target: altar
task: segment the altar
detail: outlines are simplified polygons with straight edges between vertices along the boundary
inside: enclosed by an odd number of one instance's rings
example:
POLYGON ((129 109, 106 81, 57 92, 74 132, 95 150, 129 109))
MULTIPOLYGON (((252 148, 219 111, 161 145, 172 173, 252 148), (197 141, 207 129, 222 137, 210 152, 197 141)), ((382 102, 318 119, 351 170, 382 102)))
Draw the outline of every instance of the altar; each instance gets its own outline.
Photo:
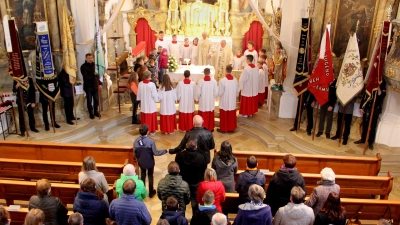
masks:
MULTIPOLYGON (((232 48, 233 53, 235 53, 235 49, 234 51, 232 47, 233 45, 232 41, 233 42, 231 37, 212 36, 207 38, 213 43, 211 44, 210 53, 216 53, 220 48, 221 47, 220 42, 223 40, 225 40, 227 45, 228 46, 232 48)), ((182 35, 177 35, 177 41, 182 45, 184 45, 184 39, 187 38, 189 39, 191 45, 192 44, 195 37, 199 38, 199 41, 202 37, 201 38, 202 33, 201 32, 197 34, 198 35, 193 37, 189 37, 182 35)), ((172 42, 172 35, 168 35, 164 36, 164 38, 168 43, 172 42)))
POLYGON ((170 78, 173 83, 177 83, 185 78, 183 74, 185 70, 190 70, 191 74, 190 75, 190 79, 195 82, 197 83, 200 79, 204 78, 204 69, 206 68, 210 68, 211 72, 210 76, 211 76, 212 79, 214 79, 215 70, 213 66, 196 66, 190 65, 186 66, 179 66, 177 71, 173 72, 167 72, 167 73, 170 77, 170 78))

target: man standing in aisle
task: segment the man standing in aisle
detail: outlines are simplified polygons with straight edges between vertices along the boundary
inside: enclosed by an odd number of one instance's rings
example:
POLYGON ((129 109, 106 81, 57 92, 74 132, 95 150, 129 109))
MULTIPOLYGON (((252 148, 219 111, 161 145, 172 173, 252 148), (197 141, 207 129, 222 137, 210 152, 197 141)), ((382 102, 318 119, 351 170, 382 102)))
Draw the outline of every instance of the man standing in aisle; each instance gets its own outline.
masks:
POLYGON ((210 40, 208 39, 207 38, 207 33, 205 32, 202 33, 202 38, 199 42, 199 46, 198 55, 199 53, 197 60, 198 60, 197 65, 201 66, 205 66, 209 64, 209 60, 208 55, 210 54, 211 44, 212 44, 210 40))
POLYGON ((304 104, 300 105, 300 100, 301 96, 299 94, 298 99, 298 103, 296 111, 296 115, 293 128, 290 129, 290 131, 296 131, 299 127, 299 126, 304 108, 305 107, 306 107, 307 115, 307 126, 306 130, 308 136, 311 136, 311 132, 313 127, 313 109, 315 105, 316 101, 315 98, 311 92, 307 90, 302 94, 303 96, 303 103, 304 104))
POLYGON ((28 77, 27 80, 23 81, 26 86, 29 82, 29 86, 28 90, 26 90, 22 88, 22 94, 23 102, 21 102, 19 91, 20 84, 16 81, 14 79, 13 86, 13 92, 16 93, 16 103, 18 107, 19 121, 19 125, 21 133, 20 136, 25 136, 26 127, 25 126, 25 116, 23 112, 24 112, 22 107, 25 107, 26 110, 28 115, 29 121, 30 130, 34 132, 39 132, 35 127, 34 109, 36 102, 35 86, 32 79, 28 77))
POLYGON ((322 135, 324 131, 325 119, 326 117, 327 121, 326 130, 325 129, 326 138, 330 139, 330 134, 332 126, 333 116, 333 112, 336 102, 337 98, 336 93, 336 78, 329 86, 329 98, 328 102, 323 105, 320 109, 319 124, 319 129, 317 135, 316 133, 316 137, 318 137, 322 135))
POLYGON ((230 132, 234 132, 237 126, 236 113, 236 97, 238 96, 239 92, 238 82, 236 78, 232 76, 231 72, 232 72, 233 67, 229 64, 226 68, 226 73, 225 77, 220 80, 218 85, 219 89, 218 94, 220 99, 219 103, 220 117, 220 128, 216 130, 221 133, 230 132))
POLYGON ((253 63, 253 55, 246 55, 246 61, 247 65, 244 69, 240 77, 239 82, 239 87, 241 91, 240 107, 239 112, 239 116, 247 118, 253 116, 258 110, 258 86, 259 70, 253 63))
POLYGON ((208 56, 211 58, 212 56, 212 63, 215 69, 215 76, 217 80, 223 79, 226 73, 226 66, 228 65, 232 65, 233 63, 233 55, 232 50, 227 44, 225 40, 220 41, 220 49, 215 54, 208 56))
POLYGON ((218 89, 217 82, 211 78, 210 73, 210 69, 205 67, 204 72, 204 78, 198 81, 196 97, 195 98, 199 103, 198 111, 198 115, 202 117, 204 121, 203 125, 206 129, 210 131, 214 131, 215 124, 214 119, 214 113, 215 103, 214 99, 218 96, 218 89))
POLYGON ((102 89, 102 83, 100 80, 99 76, 95 71, 95 65, 93 61, 93 56, 91 53, 87 53, 86 56, 85 63, 81 65, 80 69, 83 77, 84 85, 83 83, 83 88, 86 93, 87 103, 87 107, 90 117, 90 119, 94 119, 96 117, 94 116, 99 117, 98 106, 99 106, 98 91, 102 89), (93 100, 93 104, 92 106, 92 102, 93 100))

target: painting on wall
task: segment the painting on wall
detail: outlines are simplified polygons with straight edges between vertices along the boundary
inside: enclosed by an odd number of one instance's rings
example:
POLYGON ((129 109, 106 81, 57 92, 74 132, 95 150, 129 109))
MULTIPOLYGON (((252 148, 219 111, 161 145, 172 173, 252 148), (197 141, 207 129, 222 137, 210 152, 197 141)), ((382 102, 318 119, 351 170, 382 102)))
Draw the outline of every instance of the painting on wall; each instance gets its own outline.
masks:
POLYGON ((359 45, 361 59, 366 58, 368 53, 369 43, 372 36, 374 21, 377 8, 378 1, 374 0, 339 0, 337 12, 336 17, 336 26, 334 27, 333 40, 333 52, 339 57, 344 54, 346 50, 349 37, 352 32, 356 32, 359 45))
POLYGON ((37 21, 41 21, 46 20, 45 0, 15 0, 9 1, 12 11, 11 15, 15 18, 15 20, 19 33, 19 37, 22 49, 23 50, 31 50, 35 49, 35 36, 33 23, 37 21))

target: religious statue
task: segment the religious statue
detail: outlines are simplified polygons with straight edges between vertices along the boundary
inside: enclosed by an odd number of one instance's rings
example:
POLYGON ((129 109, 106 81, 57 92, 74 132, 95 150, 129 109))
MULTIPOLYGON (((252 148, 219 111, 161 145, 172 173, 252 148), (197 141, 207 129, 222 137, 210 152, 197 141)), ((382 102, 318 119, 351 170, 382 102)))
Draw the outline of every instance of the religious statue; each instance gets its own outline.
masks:
POLYGON ((171 0, 169 4, 168 15, 168 17, 166 23, 166 33, 167 35, 178 34, 182 33, 180 27, 181 29, 181 21, 178 15, 179 15, 179 9, 178 0, 171 0))
POLYGON ((273 0, 271 0, 271 4, 273 12, 274 20, 273 18, 274 24, 274 31, 277 36, 281 36, 280 35, 281 26, 282 14, 280 6, 282 5, 282 0, 280 0, 280 4, 277 8, 276 11, 273 4, 273 0))
POLYGON ((277 41, 275 43, 276 50, 274 56, 273 54, 273 58, 274 70, 273 69, 275 83, 272 87, 272 89, 277 90, 283 90, 283 86, 282 85, 286 75, 287 56, 286 52, 282 46, 281 42, 277 41))

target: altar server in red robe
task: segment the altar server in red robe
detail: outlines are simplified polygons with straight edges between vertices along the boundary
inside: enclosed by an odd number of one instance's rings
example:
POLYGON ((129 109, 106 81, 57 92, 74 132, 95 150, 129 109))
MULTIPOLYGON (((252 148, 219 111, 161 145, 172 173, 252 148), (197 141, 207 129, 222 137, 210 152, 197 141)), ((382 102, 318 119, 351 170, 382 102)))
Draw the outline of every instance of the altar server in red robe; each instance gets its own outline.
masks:
POLYGON ((176 92, 172 85, 169 75, 167 75, 167 74, 163 76, 163 82, 158 92, 158 94, 160 102, 160 131, 166 134, 172 134, 176 128, 176 111, 175 104, 177 100, 177 97, 176 92))
POLYGON ((205 67, 204 72, 204 78, 198 81, 196 95, 196 100, 199 102, 198 113, 204 120, 203 126, 208 130, 213 131, 215 126, 214 117, 214 111, 215 103, 214 99, 218 96, 218 88, 216 80, 211 78, 210 73, 210 69, 205 67))
POLYGON ((177 99, 179 102, 179 108, 178 106, 179 114, 178 129, 182 132, 189 132, 193 127, 193 120, 195 108, 194 100, 196 92, 196 86, 195 82, 190 80, 190 71, 185 69, 184 74, 185 79, 179 82, 176 89, 177 95, 177 99))
POLYGON ((247 117, 252 116, 258 111, 258 87, 259 69, 252 63, 253 59, 253 55, 246 55, 246 61, 247 65, 244 69, 239 80, 239 87, 241 91, 241 95, 239 112, 239 116, 243 117, 247 117))
POLYGON ((146 70, 143 74, 144 80, 139 83, 138 90, 137 101, 141 101, 141 124, 147 124, 149 128, 150 135, 154 135, 158 128, 157 119, 157 111, 156 104, 159 100, 159 98, 155 84, 151 80, 151 72, 146 70))
POLYGON ((237 126, 236 113, 236 98, 239 93, 239 88, 237 79, 231 74, 233 67, 229 65, 226 68, 226 76, 219 81, 219 88, 218 93, 220 101, 219 100, 220 120, 220 127, 217 131, 222 133, 235 131, 237 126))

